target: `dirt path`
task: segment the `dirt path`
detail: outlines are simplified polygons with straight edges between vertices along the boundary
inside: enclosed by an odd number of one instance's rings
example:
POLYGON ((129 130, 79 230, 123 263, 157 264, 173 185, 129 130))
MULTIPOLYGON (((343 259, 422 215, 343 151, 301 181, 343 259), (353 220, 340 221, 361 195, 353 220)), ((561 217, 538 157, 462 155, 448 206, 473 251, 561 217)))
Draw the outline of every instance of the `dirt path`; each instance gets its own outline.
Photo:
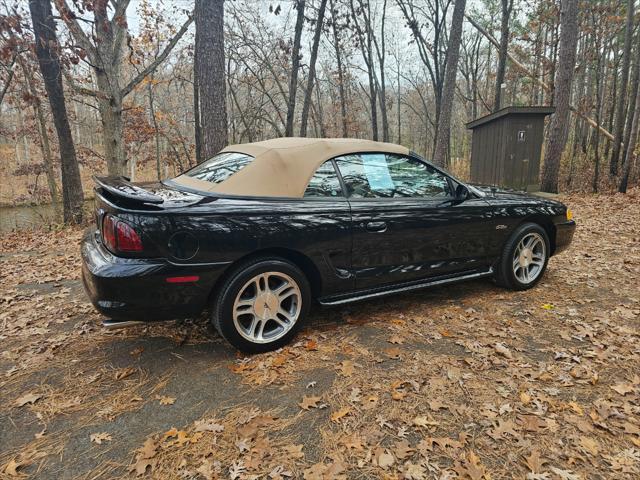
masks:
POLYGON ((243 358, 208 329, 206 318, 107 332, 99 326, 100 318, 86 300, 79 282, 78 231, 0 235, 0 477, 73 478, 151 477, 156 478, 285 478, 328 479, 393 478, 549 479, 640 478, 640 191, 626 196, 604 197, 573 197, 565 199, 574 209, 579 226, 572 250, 552 259, 544 282, 532 291, 517 293, 501 290, 489 282, 477 282, 398 296, 345 308, 314 311, 309 325, 292 346, 269 354, 243 358))

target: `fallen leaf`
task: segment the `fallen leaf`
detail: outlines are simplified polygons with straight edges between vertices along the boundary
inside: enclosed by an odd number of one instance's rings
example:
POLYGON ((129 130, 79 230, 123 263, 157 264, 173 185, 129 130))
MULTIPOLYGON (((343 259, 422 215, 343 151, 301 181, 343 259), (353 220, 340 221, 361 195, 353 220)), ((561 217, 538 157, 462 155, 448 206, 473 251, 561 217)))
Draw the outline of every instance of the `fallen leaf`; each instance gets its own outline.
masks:
POLYGON ((385 470, 392 466, 395 462, 395 458, 388 451, 384 450, 377 455, 376 460, 377 465, 381 468, 385 470))
POLYGON ((90 435, 90 441, 99 445, 104 441, 112 441, 112 435, 106 432, 102 432, 100 433, 95 433, 90 435))
POLYGON ((534 415, 524 415, 517 418, 519 423, 525 431, 534 432, 538 432, 546 428, 547 424, 544 419, 534 415))
POLYGON ((550 467, 550 470, 556 474, 562 480, 582 480, 582 479, 579 475, 575 474, 568 470, 565 470, 554 467, 550 467))
POLYGON ((339 443, 343 445, 347 450, 353 450, 362 451, 364 448, 362 444, 362 440, 360 436, 356 433, 352 433, 352 434, 344 436, 340 439, 339 443))
POLYGON ((309 468, 303 471, 303 476, 304 480, 324 480, 324 473, 326 470, 326 465, 322 463, 316 463, 309 468))
POLYGON ((15 405, 18 407, 21 407, 27 404, 33 404, 41 398, 42 398, 42 395, 38 394, 31 393, 27 393, 15 401, 15 405))
POLYGON ((540 455, 539 450, 533 449, 528 457, 525 457, 525 461, 527 466, 532 473, 541 473, 543 466, 546 462, 540 455))
POLYGON ((408 457, 412 455, 415 449, 411 448, 409 443, 405 440, 401 440, 403 441, 396 442, 394 446, 393 452, 396 458, 401 461, 408 457))
POLYGON ((129 471, 135 471, 137 476, 141 476, 145 474, 148 468, 152 471, 157 463, 157 459, 139 458, 129 471))
POLYGON ((582 436, 579 439, 579 446, 588 453, 592 455, 597 455, 599 451, 599 447, 597 441, 590 437, 582 436))
POLYGON ((618 384, 614 386, 609 387, 618 393, 623 396, 629 393, 631 393, 635 390, 635 386, 633 384, 629 383, 624 383, 626 384, 618 384))
POLYGON ((400 359, 403 351, 396 347, 392 347, 394 348, 389 348, 383 349, 383 352, 389 357, 393 359, 400 359))
POLYGON ((316 351, 318 346, 317 342, 314 340, 309 340, 304 344, 304 348, 308 351, 316 351))
POLYGON ((11 459, 7 464, 4 469, 4 471, 7 475, 12 476, 14 477, 19 475, 18 470, 23 464, 18 462, 14 459, 11 459))
POLYGON ((350 407, 344 407, 330 415, 330 418, 332 422, 337 422, 344 417, 350 413, 351 409, 350 407))
POLYGON ((195 432, 209 432, 220 433, 224 431, 224 426, 218 423, 212 419, 207 420, 199 420, 195 422, 195 432))
POLYGON ((304 410, 308 410, 312 408, 318 408, 318 403, 321 399, 321 397, 315 396, 304 396, 302 400, 298 405, 304 410))
POLYGON ((494 350, 500 355, 508 359, 512 359, 513 355, 507 346, 506 346, 502 343, 496 343, 494 346, 494 350))
POLYGON ((480 480, 484 478, 488 480, 489 478, 485 468, 480 461, 479 457, 472 451, 468 451, 465 458, 462 461, 462 463, 457 463, 454 469, 458 474, 464 477, 466 475, 472 480, 480 480))
POLYGON ((304 452, 302 451, 304 446, 303 444, 297 444, 295 445, 289 445, 284 447, 284 449, 287 453, 288 457, 294 459, 300 459, 304 457, 304 452))
POLYGON ((156 396, 156 399, 159 400, 160 405, 172 405, 176 402, 176 398, 165 396, 156 396))
POLYGON ((341 363, 339 370, 340 375, 347 377, 352 376, 354 372, 354 365, 352 361, 346 360, 341 363))
POLYGON ((429 416, 419 416, 414 418, 412 422, 414 426, 423 427, 427 428, 425 427, 435 426, 439 425, 439 422, 429 416))

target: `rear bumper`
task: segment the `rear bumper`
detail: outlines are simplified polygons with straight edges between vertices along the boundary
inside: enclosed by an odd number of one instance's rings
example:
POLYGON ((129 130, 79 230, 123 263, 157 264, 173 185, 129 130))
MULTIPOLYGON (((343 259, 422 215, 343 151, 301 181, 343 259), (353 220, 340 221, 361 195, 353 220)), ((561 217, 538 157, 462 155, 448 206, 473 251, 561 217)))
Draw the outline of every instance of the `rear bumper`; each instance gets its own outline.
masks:
POLYGON ((571 220, 554 225, 556 226, 556 232, 555 247, 554 254, 557 254, 567 249, 571 242, 575 231, 576 225, 575 221, 571 220))
POLYGON ((215 283, 228 264, 188 265, 177 265, 161 259, 131 259, 114 256, 98 241, 95 230, 86 233, 81 245, 82 261, 82 277, 85 289, 95 308, 108 317, 119 320, 138 320, 151 321, 190 317, 200 314, 206 305, 215 283), (167 277, 194 275, 200 277, 197 281, 189 283, 167 283, 167 277))

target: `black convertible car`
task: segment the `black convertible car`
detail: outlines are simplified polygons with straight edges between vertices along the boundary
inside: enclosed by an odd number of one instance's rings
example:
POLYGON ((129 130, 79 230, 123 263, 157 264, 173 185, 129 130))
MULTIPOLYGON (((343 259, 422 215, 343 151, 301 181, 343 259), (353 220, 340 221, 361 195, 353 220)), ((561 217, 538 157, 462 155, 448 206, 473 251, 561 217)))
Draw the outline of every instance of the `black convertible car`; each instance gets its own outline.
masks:
POLYGON ((533 287, 542 277, 550 257, 568 247, 576 227, 570 211, 561 203, 536 196, 466 185, 401 146, 361 140, 287 138, 227 147, 219 154, 174 179, 154 184, 133 184, 123 177, 96 178, 96 227, 86 235, 82 245, 84 285, 96 309, 112 318, 106 325, 124 326, 134 321, 147 321, 194 316, 209 308, 213 324, 224 338, 241 350, 254 352, 278 348, 290 340, 302 323, 313 299, 322 305, 336 305, 430 286, 491 276, 500 285, 517 291, 533 287))

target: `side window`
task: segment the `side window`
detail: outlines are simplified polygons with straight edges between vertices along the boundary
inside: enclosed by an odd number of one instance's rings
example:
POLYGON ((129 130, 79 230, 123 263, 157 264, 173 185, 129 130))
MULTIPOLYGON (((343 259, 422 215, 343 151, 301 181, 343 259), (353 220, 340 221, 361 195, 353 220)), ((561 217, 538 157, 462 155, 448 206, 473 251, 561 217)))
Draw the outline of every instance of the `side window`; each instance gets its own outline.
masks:
POLYGON ((364 154, 349 155, 337 158, 336 162, 341 173, 350 198, 397 198, 420 197, 444 197, 451 196, 450 186, 446 177, 431 166, 416 159, 395 154, 375 153, 362 153, 364 154))
POLYGON ((327 161, 318 168, 309 182, 305 191, 304 196, 305 198, 316 197, 338 197, 342 195, 341 185, 336 172, 332 161, 327 161))

